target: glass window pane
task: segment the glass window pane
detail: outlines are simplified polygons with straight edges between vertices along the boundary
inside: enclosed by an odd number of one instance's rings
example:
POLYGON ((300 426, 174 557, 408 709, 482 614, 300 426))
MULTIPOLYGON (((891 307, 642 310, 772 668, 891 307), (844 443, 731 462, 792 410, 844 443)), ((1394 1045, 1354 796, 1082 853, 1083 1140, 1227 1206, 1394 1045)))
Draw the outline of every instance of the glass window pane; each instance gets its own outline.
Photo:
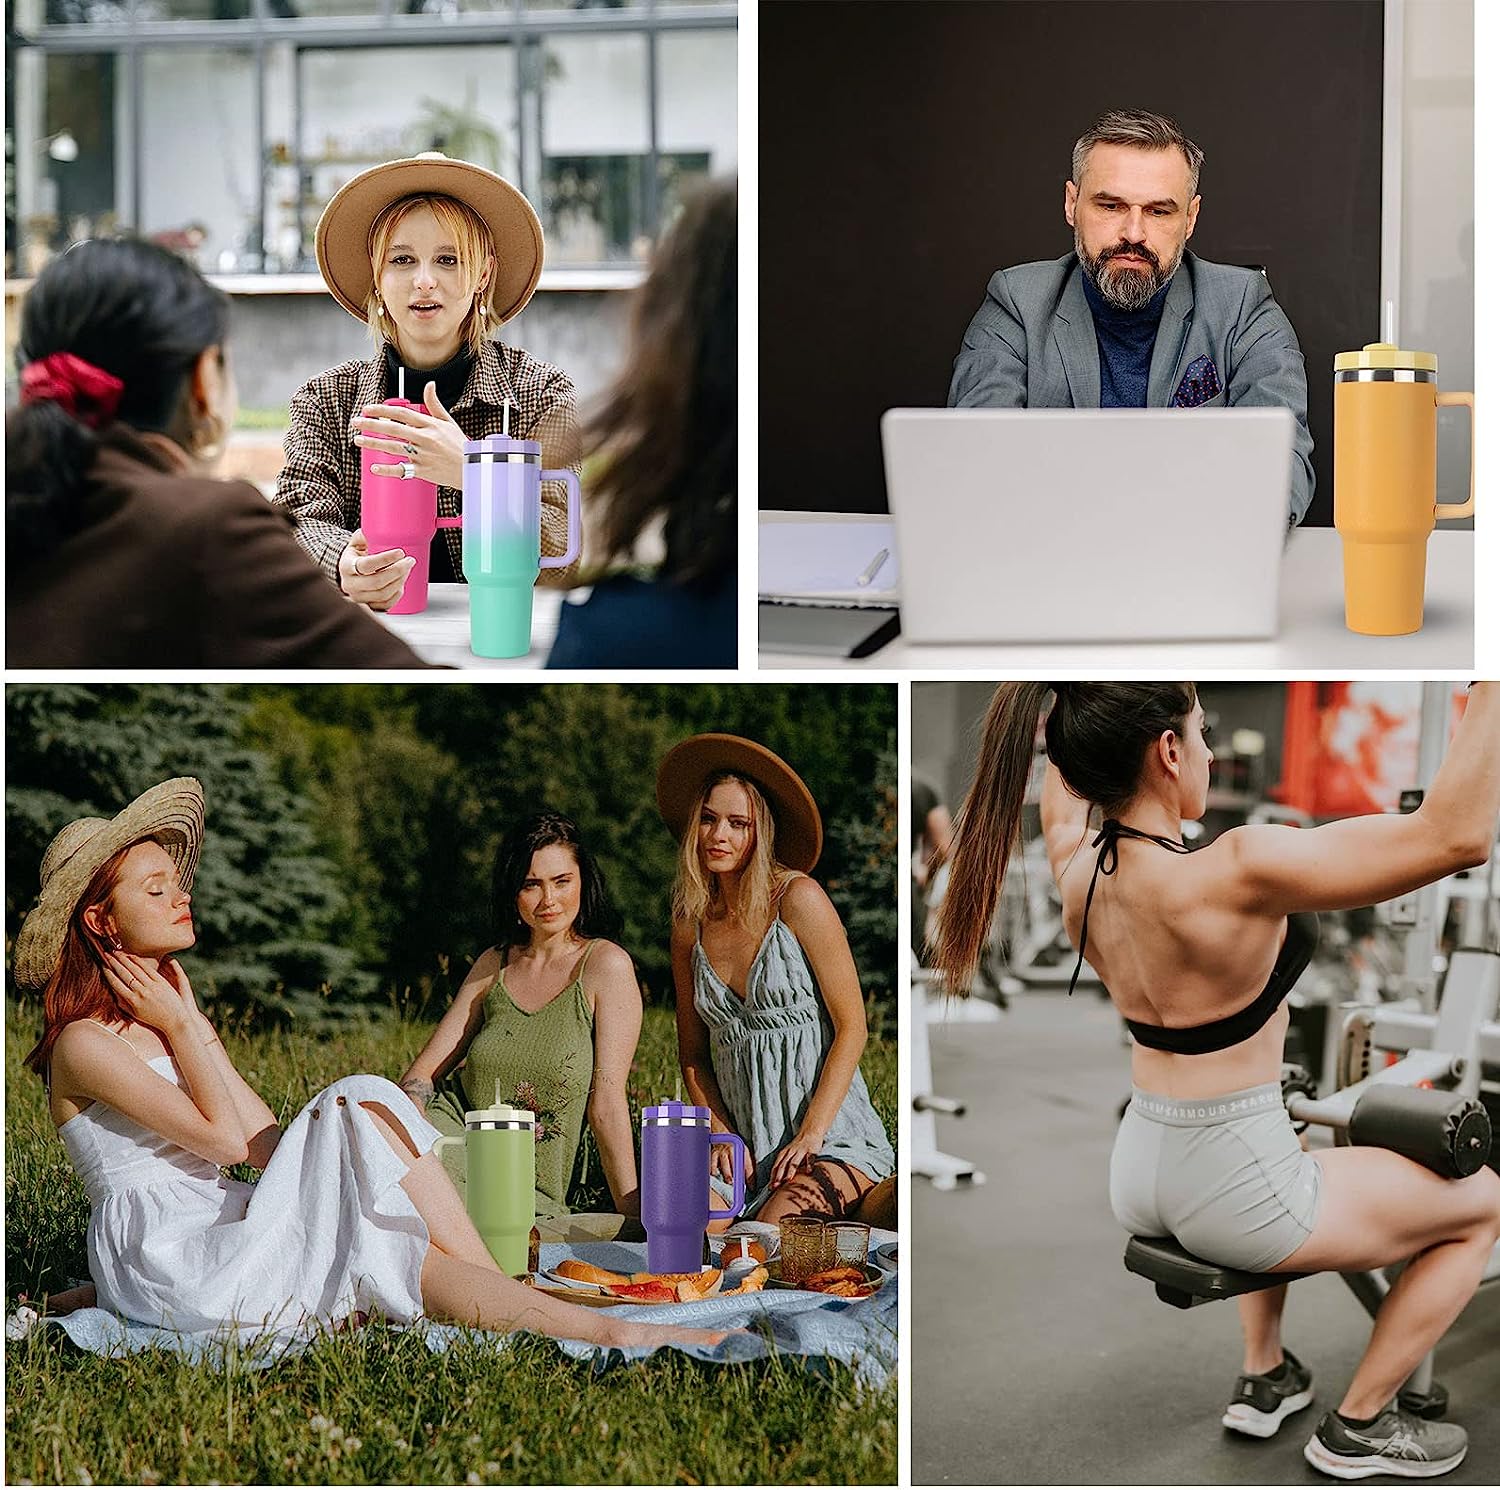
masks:
POLYGON ((658 41, 658 133, 661 222, 669 221, 685 190, 704 178, 734 175, 737 165, 737 34, 728 30, 662 33, 658 41))
POLYGON ((548 262, 555 265, 644 260, 649 252, 651 230, 647 184, 650 156, 646 37, 641 34, 548 37, 543 45, 540 133, 542 192, 541 213, 548 243, 548 262))
POLYGON ((135 14, 138 20, 153 22, 176 20, 210 21, 221 20, 241 20, 250 18, 252 11, 250 0, 136 0, 135 14))
POLYGON ((123 113, 124 69, 118 53, 74 55, 60 54, 24 59, 41 65, 27 67, 18 78, 15 171, 18 261, 7 266, 27 276, 37 274, 53 254, 79 239, 111 233, 120 225, 119 174, 125 139, 119 120, 123 113))
POLYGON ((16 7, 16 29, 24 33, 32 31, 41 23, 52 25, 125 24, 130 18, 131 0, 22 0, 16 7))
POLYGON ((241 272, 257 254, 260 201, 257 141, 254 136, 256 76, 252 52, 221 48, 146 50, 142 57, 141 139, 142 163, 140 232, 189 258, 207 272, 241 272))
MULTIPOLYGON (((509 44, 309 50, 302 57, 302 268, 315 269, 312 234, 323 207, 343 184, 373 164, 436 149, 517 179, 520 161, 514 50, 509 44)), ((289 165, 277 169, 274 201, 275 225, 268 224, 268 244, 283 259, 295 256, 297 191, 296 170, 289 165)), ((273 143, 272 161, 281 159, 273 143)))

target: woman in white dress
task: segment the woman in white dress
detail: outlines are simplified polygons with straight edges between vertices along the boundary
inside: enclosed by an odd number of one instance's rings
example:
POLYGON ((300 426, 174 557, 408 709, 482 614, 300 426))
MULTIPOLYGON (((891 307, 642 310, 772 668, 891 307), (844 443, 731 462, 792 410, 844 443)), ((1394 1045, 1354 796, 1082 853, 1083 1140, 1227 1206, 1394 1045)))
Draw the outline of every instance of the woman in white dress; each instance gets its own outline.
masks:
POLYGON ((99 1305, 136 1321, 190 1332, 234 1326, 275 1332, 375 1313, 400 1323, 422 1316, 493 1330, 522 1329, 606 1345, 716 1344, 723 1333, 647 1325, 560 1302, 504 1275, 491 1258, 431 1148, 439 1134, 394 1083, 368 1074, 343 1078, 318 1093, 283 1134, 269 1108, 236 1071, 174 955, 195 944, 190 895, 202 835, 203 797, 198 782, 180 777, 152 788, 112 819, 84 818, 64 827, 43 856, 39 899, 17 935, 13 963, 18 985, 45 989, 45 1031, 26 1063, 47 1082, 51 1116, 89 1195, 88 1256, 99 1305), (222 1177, 220 1166, 246 1162, 265 1171, 255 1185, 222 1177))

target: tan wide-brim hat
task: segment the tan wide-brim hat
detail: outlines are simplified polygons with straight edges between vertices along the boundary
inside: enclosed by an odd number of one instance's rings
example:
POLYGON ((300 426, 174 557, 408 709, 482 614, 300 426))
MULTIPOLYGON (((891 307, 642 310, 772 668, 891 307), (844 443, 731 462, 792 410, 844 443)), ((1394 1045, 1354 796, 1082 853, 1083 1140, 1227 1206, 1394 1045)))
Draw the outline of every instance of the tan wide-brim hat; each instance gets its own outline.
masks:
POLYGON ((487 295, 493 324, 501 324, 517 315, 529 301, 539 281, 544 257, 544 239, 539 217, 517 187, 487 169, 432 151, 414 157, 388 162, 366 170, 345 184, 332 198, 321 215, 315 233, 316 258, 326 285, 342 306, 361 321, 367 320, 366 305, 374 284, 371 256, 372 227, 380 213, 397 199, 415 195, 442 195, 457 199, 472 208, 488 225, 495 245, 495 262, 487 295))
POLYGON ((776 827, 775 858, 787 867, 808 873, 819 860, 823 841, 821 814, 811 793, 797 773, 775 753, 756 742, 732 734, 706 733, 685 739, 666 754, 658 769, 657 798, 660 813, 679 841, 689 825, 690 817, 707 780, 718 772, 732 772, 752 780, 768 799, 776 827))
POLYGON ((72 821, 57 834, 45 852, 40 869, 41 886, 37 901, 23 923, 13 948, 13 975, 18 986, 33 988, 45 987, 57 967, 70 920, 92 877, 116 852, 138 841, 152 839, 161 844, 176 865, 183 889, 191 889, 203 835, 204 802, 201 784, 194 778, 174 778, 148 789, 113 818, 88 817, 72 821))

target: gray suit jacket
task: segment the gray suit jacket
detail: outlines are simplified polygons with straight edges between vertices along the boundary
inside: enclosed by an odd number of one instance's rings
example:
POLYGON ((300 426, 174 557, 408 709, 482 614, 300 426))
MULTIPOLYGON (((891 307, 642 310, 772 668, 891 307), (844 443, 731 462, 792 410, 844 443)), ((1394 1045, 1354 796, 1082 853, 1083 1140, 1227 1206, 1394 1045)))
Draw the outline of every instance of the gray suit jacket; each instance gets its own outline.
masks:
MULTIPOLYGON (((1147 406, 1168 407, 1189 365, 1204 354, 1212 359, 1224 388, 1204 407, 1285 405, 1296 416, 1288 507, 1291 522, 1300 522, 1311 503, 1314 483, 1303 358, 1293 328, 1273 298, 1264 276, 1254 270, 1208 262, 1186 252, 1168 290, 1150 364, 1147 406)), ((989 281, 985 300, 971 322, 956 360, 948 398, 949 407, 1096 408, 1100 405, 1099 352, 1078 258, 1071 252, 1058 260, 1032 262, 996 272, 989 281)))

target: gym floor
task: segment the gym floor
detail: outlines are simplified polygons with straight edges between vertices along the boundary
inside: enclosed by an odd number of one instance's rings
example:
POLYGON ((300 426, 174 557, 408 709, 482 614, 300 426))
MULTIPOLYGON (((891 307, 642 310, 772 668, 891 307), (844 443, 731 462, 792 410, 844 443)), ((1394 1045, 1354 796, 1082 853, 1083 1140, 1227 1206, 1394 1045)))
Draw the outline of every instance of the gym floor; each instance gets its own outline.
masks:
MULTIPOLYGON (((1284 1323, 1284 1341, 1313 1372, 1316 1401, 1265 1442, 1229 1432, 1219 1425, 1241 1362, 1237 1311, 1229 1302, 1180 1311, 1157 1301, 1151 1284, 1123 1270, 1124 1234, 1108 1209, 1107 1168, 1119 1107, 1129 1094, 1129 1060, 1117 1015, 1096 994, 1024 993, 996 1023, 931 1025, 933 1091, 966 1102, 964 1118, 938 1120, 939 1148, 973 1162, 988 1178, 984 1186, 941 1193, 920 1177, 912 1180, 912 1475, 914 1483, 1330 1485, 1301 1455, 1321 1412, 1338 1401, 1369 1336, 1370 1319, 1338 1277, 1323 1274, 1292 1285, 1284 1323)), ((1482 1288, 1438 1347, 1435 1377, 1450 1390, 1449 1418, 1470 1431, 1470 1450, 1463 1466, 1432 1484, 1500 1484, 1500 1285, 1499 1280, 1482 1288)))

